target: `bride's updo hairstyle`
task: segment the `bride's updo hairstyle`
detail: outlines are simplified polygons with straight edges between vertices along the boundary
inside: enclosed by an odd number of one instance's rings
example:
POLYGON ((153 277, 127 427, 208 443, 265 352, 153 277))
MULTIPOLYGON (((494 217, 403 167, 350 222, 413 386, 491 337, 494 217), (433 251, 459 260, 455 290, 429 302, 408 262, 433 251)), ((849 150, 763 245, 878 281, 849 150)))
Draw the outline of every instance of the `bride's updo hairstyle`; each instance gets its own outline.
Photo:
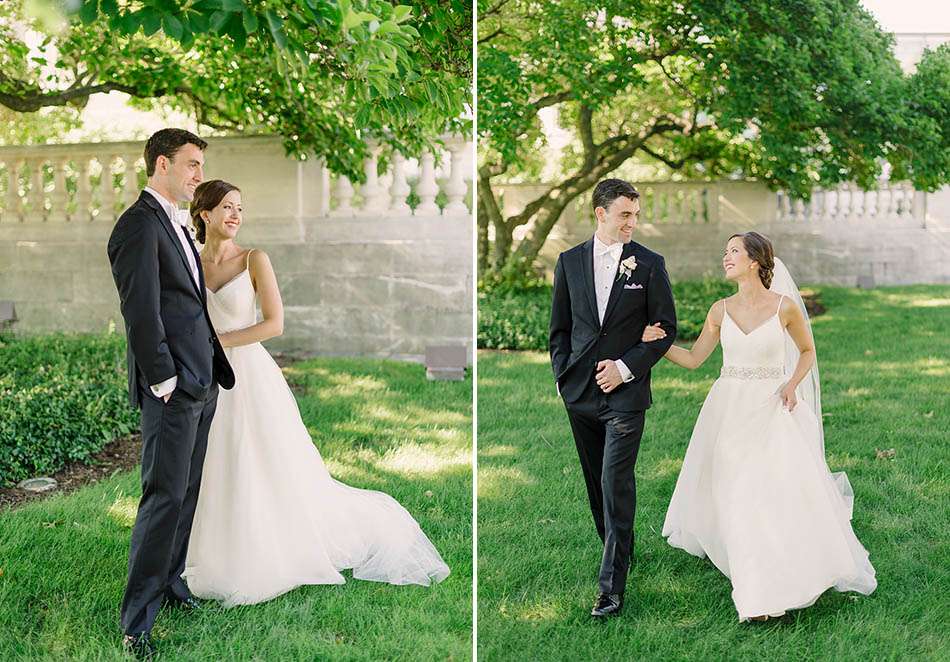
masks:
POLYGON ((224 197, 232 191, 241 191, 238 187, 222 180, 209 180, 201 184, 196 188, 194 198, 190 206, 189 212, 196 231, 196 240, 203 245, 206 241, 206 225, 200 214, 204 211, 210 211, 219 205, 224 197))
POLYGON ((750 259, 756 262, 759 266, 758 273, 761 281, 766 288, 770 288, 773 276, 774 264, 774 254, 772 244, 768 238, 754 231, 743 233, 733 234, 730 239, 738 237, 742 239, 743 244, 750 259))

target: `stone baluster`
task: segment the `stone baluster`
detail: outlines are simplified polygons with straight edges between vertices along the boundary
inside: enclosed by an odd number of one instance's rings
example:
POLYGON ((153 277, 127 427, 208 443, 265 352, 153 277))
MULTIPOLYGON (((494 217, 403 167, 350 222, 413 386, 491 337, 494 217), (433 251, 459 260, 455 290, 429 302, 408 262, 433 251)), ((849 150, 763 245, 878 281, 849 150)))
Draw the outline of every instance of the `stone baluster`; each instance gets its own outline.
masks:
POLYGON ((407 182, 405 170, 406 161, 403 155, 398 152, 394 152, 392 158, 392 169, 393 183, 390 191, 391 197, 390 214, 398 216, 406 216, 411 215, 411 209, 407 202, 407 198, 411 190, 407 182))
POLYGON ((123 207, 129 207, 136 199, 139 191, 136 164, 139 157, 138 153, 129 153, 122 157, 125 167, 124 174, 122 203, 123 207))
POLYGON ((847 182, 840 184, 837 190, 837 218, 841 220, 847 219, 850 215, 851 211, 850 206, 851 199, 850 190, 850 186, 847 182))
POLYGON ((876 192, 872 190, 867 191, 862 191, 862 204, 864 211, 864 217, 866 218, 873 219, 876 215, 876 207, 875 203, 876 197, 876 192))
POLYGON ((655 222, 660 223, 666 220, 667 197, 666 192, 662 187, 654 188, 654 214, 655 222))
POLYGON ((420 199, 420 203, 415 210, 416 215, 425 214, 439 214, 439 209, 435 201, 439 190, 437 185, 434 166, 435 162, 434 155, 428 151, 421 156, 421 170, 420 177, 416 192, 420 199))
POLYGON ((332 211, 330 215, 336 217, 353 217, 355 211, 352 205, 352 201, 355 191, 349 179, 343 175, 338 175, 335 187, 335 197, 338 203, 336 208, 332 211))
POLYGON ((884 183, 879 181, 875 194, 875 217, 878 219, 886 218, 887 213, 885 199, 884 183))
POLYGON ((27 161, 28 177, 30 183, 28 195, 29 209, 27 216, 27 220, 36 221, 44 220, 46 215, 45 204, 45 197, 43 188, 43 171, 44 161, 41 159, 31 159, 27 161))
POLYGON ((375 216, 385 211, 388 206, 388 192, 380 185, 378 171, 378 161, 379 147, 372 143, 369 147, 369 155, 363 162, 365 181, 361 188, 363 203, 362 214, 375 216))
POLYGON ((806 218, 806 206, 804 200, 800 198, 796 198, 794 202, 794 208, 793 219, 795 222, 799 222, 803 223, 806 218))
POLYGON ((860 221, 864 219, 865 214, 864 199, 864 192, 855 184, 851 184, 849 188, 851 192, 851 216, 852 220, 860 221))
POLYGON ((454 142, 447 145, 451 155, 451 163, 449 179, 445 191, 448 198, 448 202, 444 210, 446 214, 467 214, 468 210, 465 204, 464 199, 467 189, 463 174, 463 166, 465 158, 469 151, 465 142, 454 142))
POLYGON ((826 214, 825 207, 827 200, 827 194, 825 190, 821 188, 817 188, 813 190, 811 202, 811 216, 810 221, 815 222, 819 222, 823 220, 826 214))
POLYGON ((900 183, 902 201, 900 213, 900 220, 912 220, 914 216, 913 210, 914 202, 914 190, 910 183, 906 182, 900 183))
POLYGON ((894 187, 892 183, 888 181, 884 185, 887 199, 885 215, 888 220, 896 218, 897 206, 897 196, 896 198, 894 187))
POLYGON ((114 160, 112 155, 107 155, 105 159, 102 163, 102 168, 100 180, 100 200, 99 215, 102 220, 112 223, 115 219, 116 196, 116 191, 113 180, 113 170, 114 160))
POLYGON ((90 177, 90 167, 91 161, 87 158, 82 157, 76 160, 77 174, 77 188, 76 203, 77 205, 74 220, 83 221, 89 221, 92 217, 91 213, 92 193, 90 177))
POLYGON ((54 187, 51 196, 51 202, 50 219, 65 221, 71 220, 68 208, 68 197, 66 187, 66 168, 69 160, 65 157, 59 157, 53 163, 53 167, 54 187))
POLYGON ((7 187, 3 221, 23 221, 22 208, 22 201, 19 194, 19 174, 23 166, 23 162, 19 160, 7 162, 7 187))

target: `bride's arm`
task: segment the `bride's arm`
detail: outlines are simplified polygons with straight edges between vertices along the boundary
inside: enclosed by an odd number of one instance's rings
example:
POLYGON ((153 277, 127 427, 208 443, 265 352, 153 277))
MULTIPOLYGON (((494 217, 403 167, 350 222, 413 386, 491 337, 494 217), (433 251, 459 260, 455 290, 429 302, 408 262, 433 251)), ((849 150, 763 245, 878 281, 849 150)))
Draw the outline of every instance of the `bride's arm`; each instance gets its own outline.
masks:
POLYGON ((794 371, 787 383, 782 387, 780 394, 786 407, 791 411, 797 403, 795 389, 805 377, 816 361, 816 353, 813 340, 808 330, 808 325, 799 307, 791 299, 785 298, 782 302, 780 313, 780 319, 798 348, 800 355, 794 371))
POLYGON ((694 369, 700 366, 711 354, 719 342, 721 325, 724 312, 724 302, 720 300, 713 304, 707 314, 701 334, 690 349, 674 345, 665 353, 665 358, 676 364, 689 369, 694 369))
POLYGON ((263 251, 255 250, 250 254, 249 269, 252 281, 259 298, 263 320, 254 325, 246 328, 219 334, 219 339, 223 347, 233 347, 247 345, 279 336, 283 333, 283 306, 275 274, 269 258, 263 251))

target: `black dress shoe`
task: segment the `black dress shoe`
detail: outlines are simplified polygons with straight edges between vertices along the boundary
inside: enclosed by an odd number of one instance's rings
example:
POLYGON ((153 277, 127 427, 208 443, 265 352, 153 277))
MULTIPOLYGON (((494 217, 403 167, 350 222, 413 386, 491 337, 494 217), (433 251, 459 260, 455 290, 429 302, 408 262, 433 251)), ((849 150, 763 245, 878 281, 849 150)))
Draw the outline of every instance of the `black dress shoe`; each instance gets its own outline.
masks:
POLYGON ((201 610, 203 607, 202 603, 200 602, 192 596, 190 596, 184 599, 166 597, 163 598, 163 605, 166 605, 172 608, 176 608, 192 612, 201 610))
POLYGON ((612 594, 600 593, 591 612, 591 616, 598 619, 619 615, 623 606, 623 594, 612 594))
POLYGON ((144 632, 136 635, 125 635, 123 639, 123 648, 126 653, 133 656, 138 660, 145 660, 150 661, 155 659, 157 652, 148 632, 144 632))

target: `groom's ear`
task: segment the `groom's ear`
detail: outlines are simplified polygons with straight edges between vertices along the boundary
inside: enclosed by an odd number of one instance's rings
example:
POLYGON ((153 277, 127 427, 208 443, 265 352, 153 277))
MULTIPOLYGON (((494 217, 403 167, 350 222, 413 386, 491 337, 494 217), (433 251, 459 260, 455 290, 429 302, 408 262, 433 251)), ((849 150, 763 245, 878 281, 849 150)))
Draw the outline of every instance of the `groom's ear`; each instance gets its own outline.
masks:
POLYGON ((606 219, 607 210, 603 207, 599 206, 594 209, 595 219, 598 222, 604 222, 606 219))

